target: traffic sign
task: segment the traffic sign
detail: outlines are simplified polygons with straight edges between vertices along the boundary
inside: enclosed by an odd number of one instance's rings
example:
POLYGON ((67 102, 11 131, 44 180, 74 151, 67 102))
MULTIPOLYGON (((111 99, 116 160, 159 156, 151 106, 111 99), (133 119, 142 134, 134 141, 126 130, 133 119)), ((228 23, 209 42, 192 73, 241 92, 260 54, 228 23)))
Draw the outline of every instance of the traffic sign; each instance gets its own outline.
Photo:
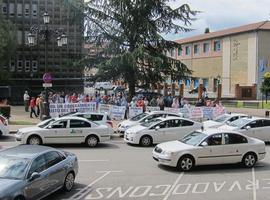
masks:
POLYGON ((50 73, 44 73, 43 78, 44 83, 51 83, 52 81, 52 77, 50 73))
POLYGON ((43 83, 43 87, 46 88, 52 87, 52 83, 43 83))

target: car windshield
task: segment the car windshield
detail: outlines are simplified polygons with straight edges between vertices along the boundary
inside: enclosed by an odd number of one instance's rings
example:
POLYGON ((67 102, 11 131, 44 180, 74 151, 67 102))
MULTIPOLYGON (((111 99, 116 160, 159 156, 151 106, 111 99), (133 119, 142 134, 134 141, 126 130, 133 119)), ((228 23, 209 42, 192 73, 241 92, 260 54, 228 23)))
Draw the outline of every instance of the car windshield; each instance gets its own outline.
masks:
POLYGON ((138 121, 145 117, 149 115, 150 114, 145 113, 141 113, 141 114, 135 116, 130 119, 132 121, 138 121))
POLYGON ((11 179, 17 179, 21 180, 25 177, 30 160, 28 159, 21 158, 8 156, 1 156, 0 154, 0 178, 11 179))
POLYGON ((38 127, 43 128, 55 121, 55 119, 49 119, 44 121, 43 121, 37 124, 38 127))
POLYGON ((204 139, 207 135, 201 132, 200 132, 195 131, 187 135, 182 139, 179 141, 181 142, 189 145, 196 146, 204 139))
POLYGON ((160 119, 155 118, 155 119, 150 120, 141 124, 141 125, 145 127, 149 127, 157 123, 163 121, 160 119))
POLYGON ((214 119, 213 121, 223 123, 227 121, 231 116, 227 114, 223 114, 225 115, 222 115, 214 119))
POLYGON ((251 119, 245 118, 240 118, 230 123, 230 126, 232 126, 236 127, 241 128, 250 122, 251 122, 251 119))

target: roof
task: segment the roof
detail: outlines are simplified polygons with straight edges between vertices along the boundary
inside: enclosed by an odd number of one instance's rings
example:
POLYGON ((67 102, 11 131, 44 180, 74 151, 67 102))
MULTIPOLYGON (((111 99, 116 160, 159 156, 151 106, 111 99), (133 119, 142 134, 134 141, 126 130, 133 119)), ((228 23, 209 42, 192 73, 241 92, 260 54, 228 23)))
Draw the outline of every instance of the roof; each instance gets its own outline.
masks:
POLYGON ((174 41, 181 44, 194 42, 198 41, 205 40, 222 37, 235 34, 260 30, 270 30, 270 21, 261 21, 263 22, 259 22, 246 25, 228 29, 223 30, 199 35, 187 38, 176 40, 174 41))
POLYGON ((35 158, 35 157, 48 151, 54 150, 55 149, 50 147, 38 145, 20 145, 15 147, 14 147, 0 151, 0 155, 13 156, 23 158, 31 158, 29 159, 35 158))
MULTIPOLYGON (((224 133, 224 130, 222 129, 212 128, 208 128, 204 130, 202 131, 203 130, 198 130, 201 132, 207 135, 211 135, 220 133, 224 133)), ((228 130, 226 130, 226 133, 234 133, 242 135, 242 134, 236 131, 228 130)))

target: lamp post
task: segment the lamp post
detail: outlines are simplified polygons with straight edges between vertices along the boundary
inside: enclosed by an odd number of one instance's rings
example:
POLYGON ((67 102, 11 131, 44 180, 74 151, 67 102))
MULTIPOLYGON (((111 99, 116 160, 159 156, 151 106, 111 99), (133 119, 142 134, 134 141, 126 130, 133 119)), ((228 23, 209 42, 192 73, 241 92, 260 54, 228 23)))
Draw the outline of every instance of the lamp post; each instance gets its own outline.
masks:
MULTIPOLYGON (((51 77, 47 80, 44 78, 47 77, 51 75, 48 72, 47 58, 48 48, 48 43, 53 36, 56 40, 59 47, 60 47, 67 44, 67 37, 64 32, 63 29, 50 29, 48 26, 50 22, 50 16, 46 11, 43 15, 43 17, 44 27, 33 26, 30 28, 30 32, 28 35, 28 42, 31 46, 35 45, 37 36, 40 35, 42 39, 43 41, 44 39, 45 51, 45 74, 43 75, 43 79, 45 83, 51 83, 51 77)), ((49 86, 45 86, 45 100, 44 105, 45 109, 45 113, 46 118, 50 118, 49 106, 48 87, 49 86)))

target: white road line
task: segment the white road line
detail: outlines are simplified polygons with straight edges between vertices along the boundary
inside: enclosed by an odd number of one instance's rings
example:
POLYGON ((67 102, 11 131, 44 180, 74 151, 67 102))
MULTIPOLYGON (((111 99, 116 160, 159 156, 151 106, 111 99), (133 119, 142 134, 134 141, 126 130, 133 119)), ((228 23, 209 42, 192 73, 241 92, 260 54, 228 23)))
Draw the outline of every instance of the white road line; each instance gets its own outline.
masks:
POLYGON ((253 200, 254 200, 258 199, 255 197, 257 196, 256 193, 256 188, 257 190, 256 185, 256 183, 255 170, 253 166, 252 171, 252 180, 254 185, 253 186, 253 200))
POLYGON ((77 160, 80 162, 109 162, 111 160, 77 160))
POLYGON ((172 192, 180 180, 184 174, 183 171, 178 177, 174 183, 171 187, 167 194, 166 195, 163 199, 163 200, 167 200, 170 196, 172 192))
POLYGON ((83 197, 87 195, 92 189, 91 187, 98 182, 104 178, 111 173, 118 172, 123 172, 121 171, 99 171, 96 173, 104 173, 104 174, 85 187, 83 188, 79 191, 67 199, 62 199, 65 200, 79 200, 83 197))

